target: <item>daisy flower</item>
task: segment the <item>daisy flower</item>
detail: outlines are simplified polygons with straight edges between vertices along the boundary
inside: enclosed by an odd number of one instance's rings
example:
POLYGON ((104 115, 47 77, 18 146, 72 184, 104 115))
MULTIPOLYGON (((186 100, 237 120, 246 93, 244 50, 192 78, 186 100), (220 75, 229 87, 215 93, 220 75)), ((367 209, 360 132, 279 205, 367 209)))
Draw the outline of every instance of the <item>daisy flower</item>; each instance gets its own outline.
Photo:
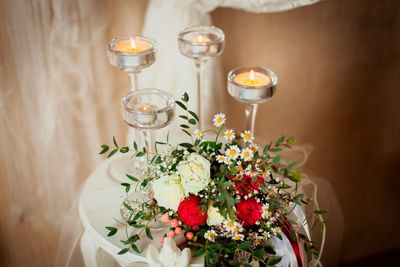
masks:
POLYGON ((198 129, 197 129, 196 130, 195 129, 193 133, 194 137, 198 140, 201 140, 203 136, 202 132, 198 129))
POLYGON ((263 205, 262 208, 261 213, 262 211, 262 218, 267 219, 269 216, 270 218, 271 213, 269 209, 269 204, 267 203, 263 205))
POLYGON ((244 239, 244 235, 242 234, 235 234, 232 238, 232 240, 241 241, 245 240, 244 239))
POLYGON ((223 222, 223 225, 226 230, 233 233, 238 233, 243 231, 243 228, 241 224, 233 220, 227 220, 223 222))
POLYGON ((270 231, 272 231, 274 235, 278 235, 281 231, 282 230, 278 227, 274 227, 270 229, 272 230, 270 231))
POLYGON ((215 238, 217 235, 217 233, 213 230, 209 230, 204 234, 204 238, 209 240, 213 242, 215 242, 215 238))
POLYGON ((254 155, 253 150, 249 148, 244 148, 246 149, 243 149, 240 156, 241 156, 241 157, 244 161, 248 161, 252 160, 252 159, 254 155))
POLYGON ((234 146, 230 146, 225 152, 225 155, 229 157, 229 158, 234 160, 238 158, 240 154, 240 150, 238 146, 236 145, 232 145, 234 146))
POLYGON ((252 143, 254 139, 254 135, 250 132, 252 131, 247 130, 245 131, 242 133, 241 132, 241 137, 242 137, 244 142, 247 143, 252 143))
POLYGON ((228 129, 230 130, 226 130, 224 133, 224 137, 223 138, 228 141, 233 141, 235 138, 235 134, 233 130, 232 129, 228 129))
POLYGON ((222 155, 218 155, 217 154, 216 159, 218 162, 219 163, 224 163, 227 158, 226 156, 222 155))
POLYGON ((219 127, 221 127, 225 122, 226 121, 225 114, 221 113, 214 115, 213 122, 214 126, 219 127))
POLYGON ((251 143, 249 146, 249 147, 255 154, 256 150, 257 152, 259 147, 257 144, 251 143))
POLYGON ((263 234, 264 238, 269 239, 271 237, 270 233, 265 231, 264 233, 263 231, 263 234))
POLYGON ((227 165, 229 165, 233 162, 232 161, 229 157, 225 157, 224 163, 227 165))

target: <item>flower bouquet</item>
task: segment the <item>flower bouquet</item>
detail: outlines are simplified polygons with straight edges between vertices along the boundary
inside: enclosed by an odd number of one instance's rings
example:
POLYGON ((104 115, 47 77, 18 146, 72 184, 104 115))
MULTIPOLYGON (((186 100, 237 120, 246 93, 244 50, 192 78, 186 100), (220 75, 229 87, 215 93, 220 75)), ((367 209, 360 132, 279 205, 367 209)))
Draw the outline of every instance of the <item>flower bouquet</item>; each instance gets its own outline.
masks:
MULTIPOLYGON (((190 142, 180 143, 176 145, 170 144, 168 136, 164 142, 156 141, 156 154, 148 156, 148 165, 141 178, 126 174, 133 183, 121 183, 127 193, 133 190, 143 192, 148 196, 142 200, 131 205, 127 201, 122 204, 130 212, 125 226, 137 229, 131 234, 127 234, 127 239, 122 241, 126 246, 119 254, 131 252, 141 253, 136 241, 144 238, 153 239, 152 226, 155 222, 164 223, 165 229, 159 241, 162 245, 166 238, 175 239, 180 248, 190 248, 194 257, 204 257, 204 266, 251 266, 255 263, 261 266, 274 266, 282 260, 275 252, 272 239, 281 239, 285 236, 294 245, 303 245, 306 253, 316 256, 318 253, 309 237, 301 229, 307 222, 297 222, 290 219, 290 215, 296 206, 308 207, 312 199, 306 199, 299 189, 303 174, 294 168, 297 162, 283 163, 279 152, 295 144, 295 138, 282 136, 277 141, 265 145, 261 150, 254 142, 254 136, 250 131, 238 132, 224 127, 226 120, 225 114, 216 114, 213 120, 214 129, 207 130, 202 132, 195 128, 199 120, 197 115, 188 108, 189 96, 185 93, 180 101, 175 102, 184 111, 179 117, 184 121, 180 126, 182 131, 190 136, 190 142), (160 148, 164 146, 164 152, 159 154, 160 148)), ((139 149, 135 142, 132 147, 119 147, 114 139, 114 149, 103 144, 101 154, 106 153, 111 156, 118 151, 122 153, 132 153, 136 157, 142 157, 146 155, 145 149, 139 149)), ((312 221, 323 223, 321 215, 323 211, 317 210, 312 213, 312 221)), ((118 229, 108 226, 109 235, 114 235, 118 229)))

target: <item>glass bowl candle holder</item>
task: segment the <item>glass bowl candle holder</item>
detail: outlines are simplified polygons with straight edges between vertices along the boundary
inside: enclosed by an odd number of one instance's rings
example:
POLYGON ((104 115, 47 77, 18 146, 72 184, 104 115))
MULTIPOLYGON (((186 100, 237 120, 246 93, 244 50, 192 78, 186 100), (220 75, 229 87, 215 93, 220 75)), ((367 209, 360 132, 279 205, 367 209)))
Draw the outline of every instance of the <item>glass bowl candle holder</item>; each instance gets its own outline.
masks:
MULTIPOLYGON (((205 62, 209 59, 218 56, 223 53, 225 42, 225 37, 224 33, 221 29, 211 26, 194 26, 185 29, 178 34, 178 43, 180 52, 185 56, 195 60, 197 89, 197 113, 200 118, 200 124, 203 121, 202 116, 202 91, 204 91, 204 70, 205 62)), ((201 124, 199 128, 203 128, 201 124)))
POLYGON ((130 126, 143 132, 147 158, 149 160, 154 153, 155 146, 154 144, 153 131, 157 129, 163 128, 170 124, 173 119, 175 112, 175 101, 172 95, 164 91, 156 89, 141 89, 129 93, 122 97, 121 104, 121 111, 123 120, 130 126))
POLYGON ((245 114, 246 118, 246 129, 251 131, 254 135, 255 127, 255 122, 258 105, 267 101, 274 95, 278 79, 276 75, 269 69, 260 67, 242 67, 231 70, 228 74, 228 93, 236 100, 246 104, 245 114))
POLYGON ((123 70, 128 74, 130 81, 130 86, 131 90, 138 89, 137 78, 137 74, 142 70, 150 66, 155 62, 156 56, 156 44, 154 40, 141 36, 135 35, 137 36, 126 36, 118 37, 113 39, 109 42, 107 52, 109 61, 111 65, 119 68, 123 70))

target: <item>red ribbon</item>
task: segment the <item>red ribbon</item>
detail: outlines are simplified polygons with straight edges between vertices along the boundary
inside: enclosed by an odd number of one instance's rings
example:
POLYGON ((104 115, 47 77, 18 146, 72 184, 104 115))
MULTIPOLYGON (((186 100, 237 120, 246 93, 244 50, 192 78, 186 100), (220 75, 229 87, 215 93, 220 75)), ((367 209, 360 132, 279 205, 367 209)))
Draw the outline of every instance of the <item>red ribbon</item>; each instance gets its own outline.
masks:
POLYGON ((285 235, 291 244, 291 245, 296 257, 298 265, 298 267, 302 267, 302 259, 301 259, 299 243, 297 237, 295 237, 293 241, 291 237, 290 236, 290 232, 292 229, 293 228, 291 224, 286 220, 283 222, 279 222, 280 228, 281 226, 282 231, 285 235))

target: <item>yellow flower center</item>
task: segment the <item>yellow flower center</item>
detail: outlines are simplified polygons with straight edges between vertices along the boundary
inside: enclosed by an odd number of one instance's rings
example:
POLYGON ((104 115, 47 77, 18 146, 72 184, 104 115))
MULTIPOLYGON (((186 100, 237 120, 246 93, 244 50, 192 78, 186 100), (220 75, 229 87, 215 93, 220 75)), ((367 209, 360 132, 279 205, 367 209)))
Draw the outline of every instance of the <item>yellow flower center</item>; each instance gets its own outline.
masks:
POLYGON ((249 140, 251 137, 252 136, 248 133, 247 132, 244 136, 244 139, 249 140))
POLYGON ((249 157, 250 155, 251 154, 247 151, 244 152, 244 157, 249 157))
POLYGON ((235 156, 236 155, 236 151, 232 149, 229 151, 229 155, 231 156, 235 156))
POLYGON ((222 117, 218 117, 216 121, 219 123, 222 123, 223 120, 222 117))
POLYGON ((228 229, 229 228, 232 228, 233 226, 233 222, 231 221, 230 220, 227 224, 228 229))

